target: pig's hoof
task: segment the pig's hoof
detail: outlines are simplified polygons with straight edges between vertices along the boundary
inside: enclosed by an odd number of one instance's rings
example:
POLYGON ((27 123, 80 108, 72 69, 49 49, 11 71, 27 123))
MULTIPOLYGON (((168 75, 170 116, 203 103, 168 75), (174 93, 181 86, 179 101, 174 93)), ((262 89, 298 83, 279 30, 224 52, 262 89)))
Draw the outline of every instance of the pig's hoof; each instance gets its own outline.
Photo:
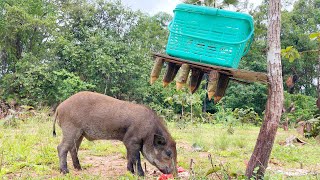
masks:
POLYGON ((141 172, 138 171, 138 175, 140 176, 144 176, 144 172, 143 171, 141 172))
POLYGON ((60 169, 60 171, 62 174, 66 174, 70 172, 69 171, 68 169, 60 169))

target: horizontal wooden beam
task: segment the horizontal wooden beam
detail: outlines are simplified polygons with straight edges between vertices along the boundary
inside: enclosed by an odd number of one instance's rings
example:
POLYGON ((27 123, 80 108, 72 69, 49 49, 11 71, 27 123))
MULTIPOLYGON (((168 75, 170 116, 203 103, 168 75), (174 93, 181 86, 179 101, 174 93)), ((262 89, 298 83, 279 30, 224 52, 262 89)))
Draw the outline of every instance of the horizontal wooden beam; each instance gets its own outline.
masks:
POLYGON ((153 53, 154 58, 160 58, 167 62, 172 62, 178 64, 188 64, 193 68, 198 68, 207 73, 213 70, 215 70, 219 72, 220 73, 230 76, 230 79, 240 83, 245 83, 245 84, 253 82, 258 82, 266 84, 268 84, 268 78, 266 73, 260 72, 249 71, 245 70, 229 68, 218 66, 210 65, 192 61, 174 57, 168 55, 157 53, 153 53))

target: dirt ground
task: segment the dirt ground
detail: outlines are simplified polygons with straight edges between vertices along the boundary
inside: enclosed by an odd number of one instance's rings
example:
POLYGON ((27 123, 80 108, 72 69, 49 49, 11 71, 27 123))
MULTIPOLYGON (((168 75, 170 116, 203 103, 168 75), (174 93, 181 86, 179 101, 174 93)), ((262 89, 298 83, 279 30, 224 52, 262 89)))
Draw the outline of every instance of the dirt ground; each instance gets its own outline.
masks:
MULTIPOLYGON (((124 159, 120 153, 107 156, 96 156, 90 155, 86 156, 87 151, 81 151, 80 149, 79 153, 85 158, 80 158, 80 162, 84 167, 82 171, 78 171, 73 169, 71 159, 68 159, 68 163, 70 167, 71 172, 75 175, 80 175, 84 174, 97 175, 107 178, 118 177, 127 173, 126 165, 127 163, 126 159, 124 159), (87 165, 91 165, 88 168, 87 165)), ((145 160, 142 160, 142 164, 146 175, 146 177, 153 178, 159 177, 158 176, 162 173, 145 160), (146 166, 146 171, 145 169, 146 166)))
MULTIPOLYGON (((80 150, 78 154, 81 154, 80 162, 84 167, 82 171, 78 171, 73 169, 71 159, 68 155, 68 163, 71 173, 75 175, 80 177, 86 174, 100 176, 107 179, 113 179, 117 177, 121 176, 127 173, 126 166, 127 161, 122 154, 118 153, 112 155, 104 156, 98 156, 90 155, 87 150, 80 150)), ((282 174, 288 177, 295 177, 299 176, 312 175, 317 174, 306 169, 286 169, 282 168, 282 165, 277 162, 273 159, 270 159, 269 164, 268 171, 278 174, 282 174)), ((142 159, 142 165, 146 175, 146 179, 158 179, 162 173, 155 167, 145 160, 142 159)), ((193 151, 192 147, 187 143, 180 142, 177 146, 177 148, 181 148, 189 152, 193 151)), ((200 152, 199 157, 203 158, 207 158, 210 153, 206 152, 200 152)), ((186 172, 187 176, 182 175, 182 179, 188 179, 189 175, 188 169, 186 172)), ((118 141, 114 141, 113 144, 122 144, 118 141)), ((315 168, 319 170, 319 167, 315 168)), ((211 178, 215 179, 214 177, 211 178)))
MULTIPOLYGON (((86 150, 81 150, 80 148, 79 154, 80 164, 82 165, 83 169, 84 170, 78 171, 74 169, 73 168, 71 158, 72 157, 68 156, 68 166, 72 174, 79 176, 86 174, 100 176, 104 178, 113 179, 116 177, 118 177, 127 173, 126 164, 127 166, 127 161, 123 156, 121 153, 116 153, 111 155, 103 156, 96 156, 92 155, 86 150)), ((145 172, 145 174, 146 178, 151 179, 157 179, 162 173, 155 167, 148 162, 146 160, 142 159, 142 165, 145 172)), ((122 144, 122 142, 117 141, 113 141, 112 144, 122 144)))

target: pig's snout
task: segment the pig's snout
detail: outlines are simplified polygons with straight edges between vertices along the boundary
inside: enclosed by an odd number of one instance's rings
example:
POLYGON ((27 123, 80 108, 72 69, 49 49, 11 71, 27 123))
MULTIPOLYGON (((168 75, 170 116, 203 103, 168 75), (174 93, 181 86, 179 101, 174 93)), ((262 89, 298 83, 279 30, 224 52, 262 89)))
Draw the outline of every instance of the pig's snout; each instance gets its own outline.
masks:
POLYGON ((175 173, 175 171, 174 167, 171 167, 165 166, 165 168, 159 170, 163 173, 166 174, 172 174, 174 171, 175 173))

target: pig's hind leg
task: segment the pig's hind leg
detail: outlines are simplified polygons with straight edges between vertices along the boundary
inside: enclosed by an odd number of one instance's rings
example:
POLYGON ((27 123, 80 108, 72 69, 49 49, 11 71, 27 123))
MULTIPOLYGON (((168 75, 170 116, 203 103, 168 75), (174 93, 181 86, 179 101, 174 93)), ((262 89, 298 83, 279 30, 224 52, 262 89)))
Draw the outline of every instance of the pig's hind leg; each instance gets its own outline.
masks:
MULTIPOLYGON (((75 146, 75 142, 79 141, 79 140, 82 136, 82 130, 76 128, 71 125, 68 125, 67 127, 66 125, 64 129, 62 125, 62 129, 63 137, 61 143, 59 144, 57 148, 59 157, 60 165, 60 172, 62 172, 64 174, 69 173, 69 171, 67 165, 67 154, 69 150, 71 152, 72 150, 75 146)), ((73 150, 73 152, 70 154, 74 157, 71 159, 79 161, 78 158, 74 158, 76 157, 73 150)), ((79 167, 80 165, 78 162, 79 166, 76 167, 79 167)))
POLYGON ((71 148, 70 152, 72 159, 73 165, 75 169, 80 170, 82 169, 78 158, 78 151, 81 143, 83 139, 83 135, 82 134, 78 140, 75 139, 74 142, 72 149, 71 148))

